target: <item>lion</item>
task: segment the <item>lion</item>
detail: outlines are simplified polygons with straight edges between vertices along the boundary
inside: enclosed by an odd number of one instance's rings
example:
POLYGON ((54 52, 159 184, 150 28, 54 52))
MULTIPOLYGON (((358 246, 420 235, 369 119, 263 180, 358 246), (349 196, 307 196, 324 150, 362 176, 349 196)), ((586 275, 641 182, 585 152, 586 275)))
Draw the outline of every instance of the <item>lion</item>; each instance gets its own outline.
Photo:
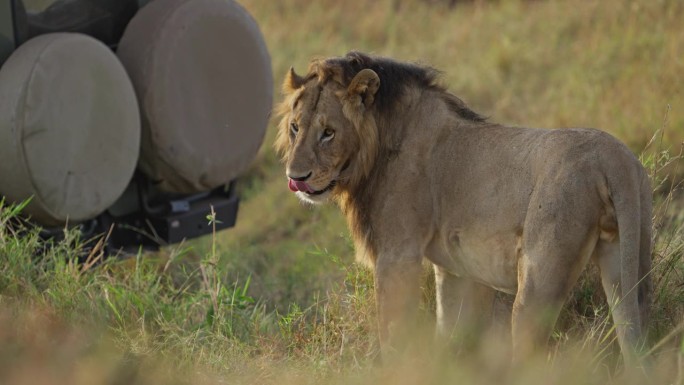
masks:
POLYGON ((342 210, 353 238, 357 259, 373 267, 381 354, 393 347, 401 331, 408 331, 420 300, 420 280, 424 258, 434 266, 436 286, 436 335, 450 337, 461 319, 479 322, 490 315, 496 290, 515 295, 512 311, 511 333, 513 359, 524 357, 547 343, 563 304, 590 259, 598 265, 625 363, 638 361, 651 302, 651 236, 652 194, 649 176, 633 153, 613 136, 595 129, 543 129, 512 127, 491 123, 438 83, 438 71, 433 68, 350 51, 346 56, 311 61, 307 75, 299 76, 291 67, 283 84, 284 99, 279 108, 280 121, 275 146, 285 162, 289 188, 305 203, 335 202, 342 210))

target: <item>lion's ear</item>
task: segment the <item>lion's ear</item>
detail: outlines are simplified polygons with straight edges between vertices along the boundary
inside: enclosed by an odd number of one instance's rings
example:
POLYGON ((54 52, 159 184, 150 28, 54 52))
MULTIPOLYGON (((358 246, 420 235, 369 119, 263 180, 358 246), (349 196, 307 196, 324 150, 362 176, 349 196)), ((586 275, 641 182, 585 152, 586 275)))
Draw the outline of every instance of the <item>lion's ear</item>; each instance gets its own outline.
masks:
POLYGON ((356 99, 360 105, 361 101, 367 107, 371 105, 380 86, 380 79, 376 72, 370 69, 363 69, 353 78, 347 89, 348 96, 350 100, 356 99))
POLYGON ((295 72, 293 67, 290 67, 285 79, 283 86, 283 90, 288 93, 298 89, 304 85, 305 79, 297 74, 295 72))

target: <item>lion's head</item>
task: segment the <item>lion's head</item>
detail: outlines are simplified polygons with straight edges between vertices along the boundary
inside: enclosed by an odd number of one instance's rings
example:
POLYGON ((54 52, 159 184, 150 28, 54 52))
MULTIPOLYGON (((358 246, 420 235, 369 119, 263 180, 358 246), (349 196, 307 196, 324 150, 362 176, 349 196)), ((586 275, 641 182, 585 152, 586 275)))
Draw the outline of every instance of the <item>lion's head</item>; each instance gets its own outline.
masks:
POLYGON ((370 172, 377 152, 378 134, 371 107, 374 97, 380 86, 380 80, 377 73, 370 69, 361 67, 361 62, 354 68, 347 59, 343 66, 341 60, 313 61, 306 76, 299 76, 291 68, 282 87, 286 98, 280 107, 281 120, 275 146, 283 158, 290 187, 305 202, 320 203, 344 189, 356 184, 370 172))

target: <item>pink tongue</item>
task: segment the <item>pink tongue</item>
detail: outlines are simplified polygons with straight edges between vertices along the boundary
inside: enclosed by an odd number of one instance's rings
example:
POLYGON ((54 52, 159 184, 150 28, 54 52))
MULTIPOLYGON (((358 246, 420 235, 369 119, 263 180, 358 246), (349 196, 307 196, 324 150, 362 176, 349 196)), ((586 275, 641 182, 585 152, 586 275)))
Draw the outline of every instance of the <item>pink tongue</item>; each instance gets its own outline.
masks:
POLYGON ((299 191, 301 191, 309 193, 313 192, 313 191, 305 182, 297 181, 290 179, 288 183, 288 186, 290 190, 294 192, 299 191))

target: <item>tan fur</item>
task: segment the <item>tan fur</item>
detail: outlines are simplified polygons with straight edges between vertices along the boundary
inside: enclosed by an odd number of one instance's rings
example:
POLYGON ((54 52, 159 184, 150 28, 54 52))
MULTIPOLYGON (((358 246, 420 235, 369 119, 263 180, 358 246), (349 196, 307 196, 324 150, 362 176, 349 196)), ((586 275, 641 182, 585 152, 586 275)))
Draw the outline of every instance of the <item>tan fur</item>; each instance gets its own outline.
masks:
POLYGON ((278 112, 282 118, 275 146, 283 157, 289 177, 309 176, 305 182, 321 195, 296 192, 301 199, 314 204, 332 200, 344 210, 355 244, 358 259, 374 267, 381 343, 385 352, 395 344, 400 331, 407 331, 419 300, 420 265, 424 257, 436 267, 438 333, 449 336, 459 322, 480 322, 490 309, 494 290, 516 294, 512 323, 514 358, 525 357, 534 347, 545 344, 565 299, 590 258, 600 266, 604 288, 610 300, 624 357, 632 362, 640 345, 650 299, 651 201, 649 180, 641 164, 625 146, 604 132, 586 129, 546 130, 508 127, 488 122, 437 83, 436 70, 353 52, 344 57, 313 61, 305 77, 289 72, 284 85, 285 97, 278 112), (323 135, 335 131, 332 140, 323 135))

